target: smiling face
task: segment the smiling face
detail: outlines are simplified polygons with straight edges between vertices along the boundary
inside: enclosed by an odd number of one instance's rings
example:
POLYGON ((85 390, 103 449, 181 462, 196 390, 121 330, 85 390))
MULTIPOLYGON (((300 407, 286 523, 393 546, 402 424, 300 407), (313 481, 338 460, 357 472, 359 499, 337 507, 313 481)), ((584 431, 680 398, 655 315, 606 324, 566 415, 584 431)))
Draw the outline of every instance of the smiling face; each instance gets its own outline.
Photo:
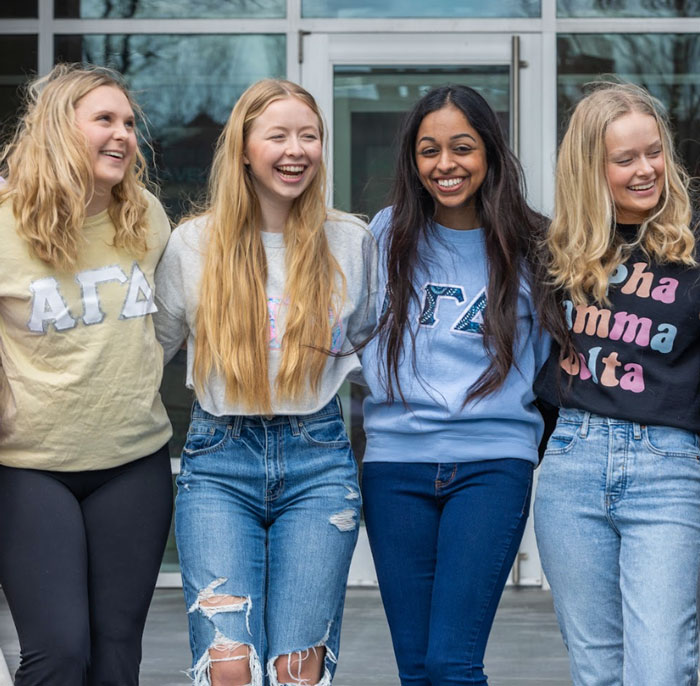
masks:
POLYGON ((88 206, 88 213, 92 214, 108 207, 112 188, 122 181, 133 160, 136 149, 135 119, 133 111, 125 94, 116 86, 103 85, 95 88, 80 99, 75 106, 75 117, 76 125, 86 137, 92 166, 94 182, 94 195, 88 206))
POLYGON ((461 111, 451 103, 423 117, 416 137, 415 158, 421 182, 436 202, 435 218, 437 222, 453 229, 471 229, 479 226, 479 220, 474 207, 474 197, 484 180, 487 171, 486 152, 483 140, 461 111))
POLYGON ((256 193, 264 213, 269 208, 288 210, 294 200, 300 196, 309 186, 319 169, 322 157, 322 144, 319 118, 312 109, 298 98, 290 96, 271 102, 253 123, 246 141, 244 163, 248 166, 256 193))
POLYGON ((618 222, 628 224, 640 224, 658 204, 664 187, 665 163, 661 139, 657 122, 653 116, 637 112, 631 112, 613 121, 607 128, 605 136, 606 158, 606 175, 618 222))

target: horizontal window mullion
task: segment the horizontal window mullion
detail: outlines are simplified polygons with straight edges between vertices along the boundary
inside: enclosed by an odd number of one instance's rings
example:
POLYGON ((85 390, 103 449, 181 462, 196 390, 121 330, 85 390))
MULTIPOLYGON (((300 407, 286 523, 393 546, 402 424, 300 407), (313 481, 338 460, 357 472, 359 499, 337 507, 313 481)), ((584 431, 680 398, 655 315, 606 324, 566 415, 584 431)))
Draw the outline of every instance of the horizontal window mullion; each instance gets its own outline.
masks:
POLYGON ((286 19, 191 19, 169 18, 167 19, 56 19, 51 22, 51 30, 58 34, 119 34, 124 33, 137 34, 285 34, 289 25, 286 19))
POLYGON ((660 19, 644 18, 624 18, 599 18, 557 19, 556 24, 556 33, 605 33, 609 34, 618 33, 637 33, 641 34, 650 33, 700 33, 700 18, 664 18, 660 19))

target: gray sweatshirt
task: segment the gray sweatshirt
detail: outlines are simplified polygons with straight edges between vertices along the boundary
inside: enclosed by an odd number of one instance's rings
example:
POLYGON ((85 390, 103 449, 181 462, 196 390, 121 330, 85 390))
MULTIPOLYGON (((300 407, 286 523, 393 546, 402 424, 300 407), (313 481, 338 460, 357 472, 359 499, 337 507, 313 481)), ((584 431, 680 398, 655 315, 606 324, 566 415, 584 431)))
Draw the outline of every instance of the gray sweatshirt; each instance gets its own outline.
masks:
MULTIPOLYGON (((206 247, 206 219, 198 218, 179 225, 172 234, 155 274, 157 313, 153 316, 157 336, 163 347, 165 362, 171 360, 186 338, 187 344, 187 387, 194 389, 193 370, 196 325, 195 320, 206 247)), ((347 287, 346 299, 339 320, 333 327, 331 349, 335 352, 346 352, 365 339, 371 332, 375 323, 376 277, 377 251, 375 240, 364 223, 352 216, 333 212, 324 225, 330 248, 345 275, 347 287)), ((270 339, 268 365, 273 414, 309 414, 317 411, 331 400, 349 373, 353 381, 362 381, 360 361, 356 353, 340 357, 328 356, 317 395, 310 392, 295 402, 277 398, 274 383, 281 359, 281 344, 284 332, 286 271, 284 238, 282 234, 261 232, 268 270, 266 289, 270 326, 270 339)), ((197 397, 203 409, 216 416, 251 414, 243 406, 229 403, 226 398, 224 378, 213 370, 197 397)))

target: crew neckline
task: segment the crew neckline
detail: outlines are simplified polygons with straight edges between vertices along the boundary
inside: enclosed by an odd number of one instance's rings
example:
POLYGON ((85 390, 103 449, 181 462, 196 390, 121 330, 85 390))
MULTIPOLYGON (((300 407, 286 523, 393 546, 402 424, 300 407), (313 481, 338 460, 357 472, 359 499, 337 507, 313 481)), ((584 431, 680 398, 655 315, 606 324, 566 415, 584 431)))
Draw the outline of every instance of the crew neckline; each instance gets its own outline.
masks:
POLYGON ((465 244, 463 243, 482 243, 485 239, 485 235, 483 227, 479 227, 472 229, 452 229, 436 222, 433 223, 439 235, 450 242, 465 244))
POLYGON ((261 230, 260 233, 262 242, 265 247, 284 247, 284 237, 283 233, 279 232, 274 232, 261 230))

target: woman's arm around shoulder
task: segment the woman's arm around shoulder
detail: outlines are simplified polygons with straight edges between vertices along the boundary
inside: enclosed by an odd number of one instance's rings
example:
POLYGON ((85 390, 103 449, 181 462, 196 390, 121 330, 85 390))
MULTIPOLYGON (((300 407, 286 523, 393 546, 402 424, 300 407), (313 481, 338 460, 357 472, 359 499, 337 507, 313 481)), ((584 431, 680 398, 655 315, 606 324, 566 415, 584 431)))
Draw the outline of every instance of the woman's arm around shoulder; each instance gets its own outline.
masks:
POLYGON ((203 221, 195 218, 179 226, 172 233, 156 270, 155 279, 155 300, 158 311, 153 315, 156 335, 164 350, 164 363, 168 362, 176 353, 189 333, 188 315, 194 316, 192 299, 196 300, 201 272, 201 262, 203 255, 200 246, 203 221))
POLYGON ((357 217, 333 211, 329 218, 344 235, 340 255, 337 246, 334 250, 335 257, 341 263, 346 279, 347 297, 355 305, 347 320, 347 338, 354 345, 362 344, 372 332, 376 323, 377 258, 378 260, 377 242, 364 221, 357 217))

